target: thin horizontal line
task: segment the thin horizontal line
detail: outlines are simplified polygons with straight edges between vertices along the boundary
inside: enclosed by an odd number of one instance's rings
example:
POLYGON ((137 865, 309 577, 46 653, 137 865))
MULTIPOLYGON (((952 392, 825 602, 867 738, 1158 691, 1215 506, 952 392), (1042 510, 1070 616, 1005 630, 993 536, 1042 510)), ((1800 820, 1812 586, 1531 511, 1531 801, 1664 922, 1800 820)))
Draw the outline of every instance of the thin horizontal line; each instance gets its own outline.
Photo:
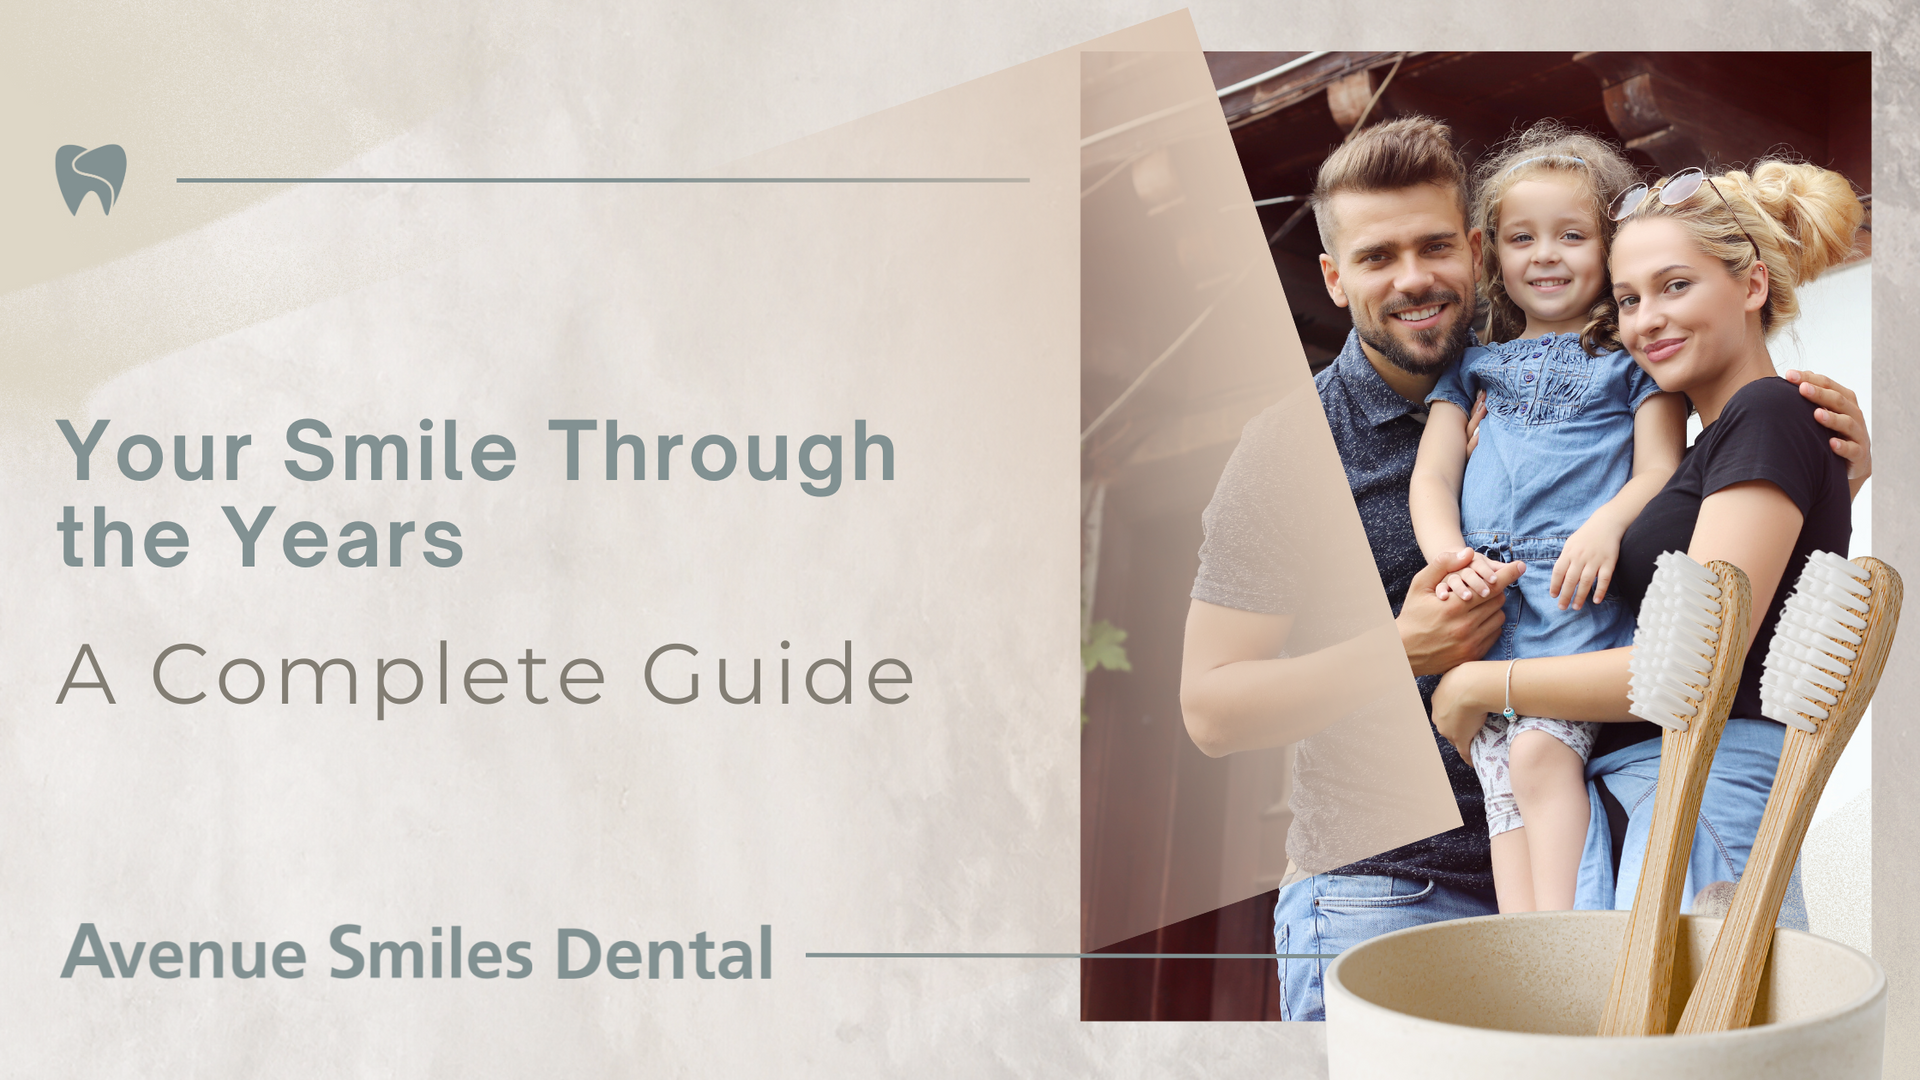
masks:
POLYGON ((188 184, 984 184, 1029 183, 1031 178, 1019 177, 177 177, 175 183, 188 184))
POLYGON ((1334 959, 1339 954, 1219 953, 1048 953, 942 952, 809 952, 804 954, 808 958, 910 958, 921 959, 980 958, 1005 959, 1334 959))

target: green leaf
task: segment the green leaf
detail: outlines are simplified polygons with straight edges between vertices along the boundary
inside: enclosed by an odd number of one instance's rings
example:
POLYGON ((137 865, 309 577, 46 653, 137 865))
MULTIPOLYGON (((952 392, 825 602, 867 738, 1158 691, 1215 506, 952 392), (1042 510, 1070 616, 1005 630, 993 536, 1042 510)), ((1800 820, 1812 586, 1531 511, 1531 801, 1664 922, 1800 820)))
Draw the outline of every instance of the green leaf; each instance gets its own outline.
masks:
POLYGON ((1082 643, 1083 670, 1090 672, 1097 668, 1108 670, 1131 671, 1131 665, 1123 644, 1128 636, 1126 631, 1115 627, 1105 619, 1093 622, 1082 643))

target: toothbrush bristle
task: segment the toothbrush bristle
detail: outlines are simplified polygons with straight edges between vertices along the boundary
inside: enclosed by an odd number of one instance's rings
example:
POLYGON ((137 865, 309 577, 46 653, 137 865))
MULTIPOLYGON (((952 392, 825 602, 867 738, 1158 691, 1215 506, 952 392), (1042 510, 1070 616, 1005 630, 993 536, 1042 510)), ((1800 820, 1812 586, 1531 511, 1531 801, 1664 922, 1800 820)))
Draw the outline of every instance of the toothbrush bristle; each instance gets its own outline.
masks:
POLYGON ((1630 713, 1683 733, 1690 719, 1698 714, 1714 663, 1722 620, 1721 590, 1718 577, 1686 555, 1668 551, 1657 558, 1655 573, 1641 606, 1630 667, 1630 713))
POLYGON ((1816 722, 1825 720, 1845 689, 1866 627, 1870 593, 1867 571, 1837 555, 1818 551, 1812 553, 1792 594, 1786 599, 1766 660, 1760 684, 1762 715, 1807 732, 1817 731, 1816 722))

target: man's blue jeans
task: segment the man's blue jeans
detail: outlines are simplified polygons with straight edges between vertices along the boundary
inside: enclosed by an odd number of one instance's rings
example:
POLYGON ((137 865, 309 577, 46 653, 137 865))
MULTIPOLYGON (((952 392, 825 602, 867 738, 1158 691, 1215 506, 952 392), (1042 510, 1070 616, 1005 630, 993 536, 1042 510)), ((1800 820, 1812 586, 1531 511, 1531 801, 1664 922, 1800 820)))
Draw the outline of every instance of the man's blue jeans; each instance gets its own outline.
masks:
MULTIPOLYGON (((1426 881, 1383 876, 1315 875, 1281 889, 1274 916, 1275 951, 1280 954, 1335 955, 1363 941, 1404 928, 1458 918, 1494 914, 1498 909, 1493 890, 1466 890, 1426 881)), ((1278 960, 1282 1020, 1324 1021, 1322 978, 1330 959, 1282 959, 1278 960)))

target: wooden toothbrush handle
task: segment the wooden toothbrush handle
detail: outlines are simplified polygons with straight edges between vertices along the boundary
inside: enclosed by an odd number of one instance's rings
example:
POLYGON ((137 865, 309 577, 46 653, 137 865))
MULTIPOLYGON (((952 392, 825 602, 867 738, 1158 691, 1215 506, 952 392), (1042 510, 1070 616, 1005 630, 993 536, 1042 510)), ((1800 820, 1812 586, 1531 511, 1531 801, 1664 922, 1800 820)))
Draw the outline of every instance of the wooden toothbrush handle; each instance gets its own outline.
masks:
POLYGON ((1628 924, 1624 946, 1618 960, 1598 1035, 1607 1036, 1665 1034, 1669 1017, 1673 961, 1679 923, 1679 908, 1699 805, 1720 729, 1696 721, 1687 733, 1665 731, 1652 827, 1628 924))
POLYGON ((1752 596, 1745 574, 1728 562, 1715 561, 1707 566, 1719 576, 1725 615, 1707 694, 1685 733, 1665 730, 1650 836, 1625 936, 1598 1034, 1605 1036, 1666 1034, 1671 1014, 1672 970, 1680 919, 1679 910, 1699 809, 1710 767, 1737 690, 1745 654, 1752 596))
POLYGON ((1788 728, 1768 804, 1733 900, 1675 1033, 1686 1034, 1745 1028, 1751 1021, 1762 974, 1785 893, 1814 808, 1836 757, 1825 752, 1828 735, 1788 728))
POLYGON ((1789 879, 1816 806, 1833 769, 1871 699, 1889 655, 1903 601, 1903 584, 1897 572, 1877 559, 1862 557, 1853 561, 1868 572, 1872 601, 1859 656, 1853 661, 1845 690, 1814 733, 1788 727, 1784 735, 1781 757, 1763 818, 1733 901, 1677 1029, 1678 1033, 1699 1033, 1747 1027, 1752 1020, 1760 982, 1789 879))

